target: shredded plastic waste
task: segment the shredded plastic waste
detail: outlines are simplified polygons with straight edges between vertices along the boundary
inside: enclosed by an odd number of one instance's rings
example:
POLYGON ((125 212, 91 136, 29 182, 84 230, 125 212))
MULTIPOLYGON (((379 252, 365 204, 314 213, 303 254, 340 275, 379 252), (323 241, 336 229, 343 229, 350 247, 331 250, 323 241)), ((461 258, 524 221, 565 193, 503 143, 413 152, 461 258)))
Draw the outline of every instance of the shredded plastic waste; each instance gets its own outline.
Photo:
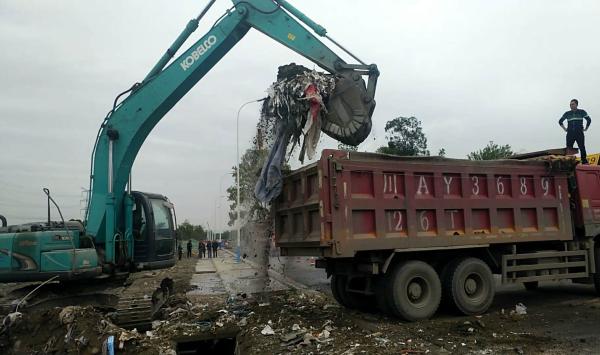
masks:
POLYGON ((327 98, 335 88, 335 77, 291 63, 279 68, 278 79, 268 90, 268 96, 263 104, 260 123, 258 127, 270 149, 269 155, 263 167, 255 189, 255 195, 262 202, 269 202, 280 194, 282 187, 282 177, 281 168, 285 160, 294 150, 296 146, 300 146, 299 161, 303 162, 305 158, 311 159, 315 156, 316 148, 320 138, 322 120, 327 112, 326 106, 327 98), (293 143, 291 149, 287 150, 289 143, 293 143))

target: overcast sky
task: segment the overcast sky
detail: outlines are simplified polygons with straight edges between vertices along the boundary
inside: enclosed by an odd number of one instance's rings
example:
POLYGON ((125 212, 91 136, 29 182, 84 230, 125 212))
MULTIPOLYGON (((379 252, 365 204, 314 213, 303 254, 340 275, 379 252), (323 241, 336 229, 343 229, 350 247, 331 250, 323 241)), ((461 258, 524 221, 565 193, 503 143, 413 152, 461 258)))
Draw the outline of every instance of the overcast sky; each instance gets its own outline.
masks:
MULTIPOLYGON (((372 134, 358 149, 370 152, 385 143, 384 123, 397 116, 416 116, 421 120, 432 154, 444 147, 450 157, 462 158, 491 141, 510 145, 518 152, 564 146, 564 133, 556 124, 572 97, 579 99, 594 121, 586 137, 589 152, 600 152, 600 54, 599 35, 600 1, 415 1, 297 0, 291 2, 365 62, 376 63, 380 69, 372 134)), ((41 187, 50 187, 66 218, 80 218, 82 188, 87 188, 91 150, 97 130, 117 94, 143 78, 192 17, 196 17, 207 1, 184 1, 152 0, 102 1, 0 0, 0 212, 12 223, 44 220, 46 203, 41 187)), ((233 181, 227 174, 235 163, 235 114, 242 103, 262 96, 275 78, 278 66, 293 61, 311 67, 315 65, 256 31, 250 31, 158 124, 140 151, 133 169, 133 189, 161 193, 173 200, 180 221, 224 225, 227 207, 220 197, 233 181)), ((258 116, 258 105, 249 105, 241 112, 240 141, 242 149, 249 148, 258 116)), ((231 3, 218 0, 191 39, 199 39, 231 3)), ((331 140, 323 140, 321 148, 338 146, 331 140)))

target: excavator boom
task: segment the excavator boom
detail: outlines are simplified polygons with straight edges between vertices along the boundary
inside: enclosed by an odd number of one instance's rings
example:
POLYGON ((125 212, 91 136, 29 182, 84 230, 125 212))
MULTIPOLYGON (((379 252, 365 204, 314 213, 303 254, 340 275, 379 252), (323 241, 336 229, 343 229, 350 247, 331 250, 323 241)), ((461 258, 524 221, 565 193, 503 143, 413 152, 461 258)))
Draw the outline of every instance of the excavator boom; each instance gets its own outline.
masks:
POLYGON ((256 0, 233 0, 234 6, 201 38, 174 60, 170 61, 174 54, 197 27, 200 19, 214 1, 210 2, 199 17, 190 21, 183 32, 140 84, 134 85, 128 97, 114 106, 102 125, 92 157, 91 196, 88 209, 86 231, 104 250, 104 263, 114 263, 116 256, 116 244, 124 240, 130 256, 133 252, 132 233, 132 199, 126 188, 129 184, 131 169, 140 148, 152 129, 177 102, 252 28, 261 32, 307 58, 337 78, 339 90, 334 91, 329 101, 328 114, 323 125, 323 132, 346 143, 357 144, 366 138, 371 128, 371 117, 375 104, 374 97, 377 78, 379 74, 376 65, 348 64, 310 32, 305 26, 311 27, 319 36, 328 36, 326 31, 286 1, 256 0), (368 76, 368 86, 362 79, 363 74, 368 76))

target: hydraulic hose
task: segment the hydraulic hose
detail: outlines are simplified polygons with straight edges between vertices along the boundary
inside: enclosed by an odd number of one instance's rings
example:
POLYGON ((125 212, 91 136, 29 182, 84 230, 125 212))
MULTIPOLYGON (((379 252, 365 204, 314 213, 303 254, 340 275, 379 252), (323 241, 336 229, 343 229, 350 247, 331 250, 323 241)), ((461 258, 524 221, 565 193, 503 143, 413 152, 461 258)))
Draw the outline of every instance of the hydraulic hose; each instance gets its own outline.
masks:
POLYGON ((43 192, 47 195, 48 199, 54 204, 59 214, 64 227, 66 232, 66 237, 69 238, 72 248, 72 270, 71 270, 74 274, 75 270, 75 264, 76 260, 75 251, 76 248, 73 239, 70 234, 62 213, 58 205, 52 197, 51 198, 50 192, 48 188, 43 188, 43 192))

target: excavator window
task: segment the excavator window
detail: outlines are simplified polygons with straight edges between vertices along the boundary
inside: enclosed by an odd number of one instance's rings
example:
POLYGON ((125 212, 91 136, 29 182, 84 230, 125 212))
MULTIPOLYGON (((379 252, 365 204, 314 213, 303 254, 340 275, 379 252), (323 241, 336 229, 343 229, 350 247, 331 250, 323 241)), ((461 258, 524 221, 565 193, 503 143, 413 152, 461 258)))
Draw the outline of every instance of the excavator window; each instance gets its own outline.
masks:
POLYGON ((163 200, 151 199, 152 208, 154 216, 155 227, 156 231, 172 230, 171 222, 171 215, 169 209, 165 205, 163 200))
POLYGON ((169 205, 165 200, 159 199, 150 199, 150 203, 153 211, 154 223, 155 230, 154 231, 154 249, 157 257, 163 257, 173 255, 175 242, 175 234, 171 212, 169 205))

